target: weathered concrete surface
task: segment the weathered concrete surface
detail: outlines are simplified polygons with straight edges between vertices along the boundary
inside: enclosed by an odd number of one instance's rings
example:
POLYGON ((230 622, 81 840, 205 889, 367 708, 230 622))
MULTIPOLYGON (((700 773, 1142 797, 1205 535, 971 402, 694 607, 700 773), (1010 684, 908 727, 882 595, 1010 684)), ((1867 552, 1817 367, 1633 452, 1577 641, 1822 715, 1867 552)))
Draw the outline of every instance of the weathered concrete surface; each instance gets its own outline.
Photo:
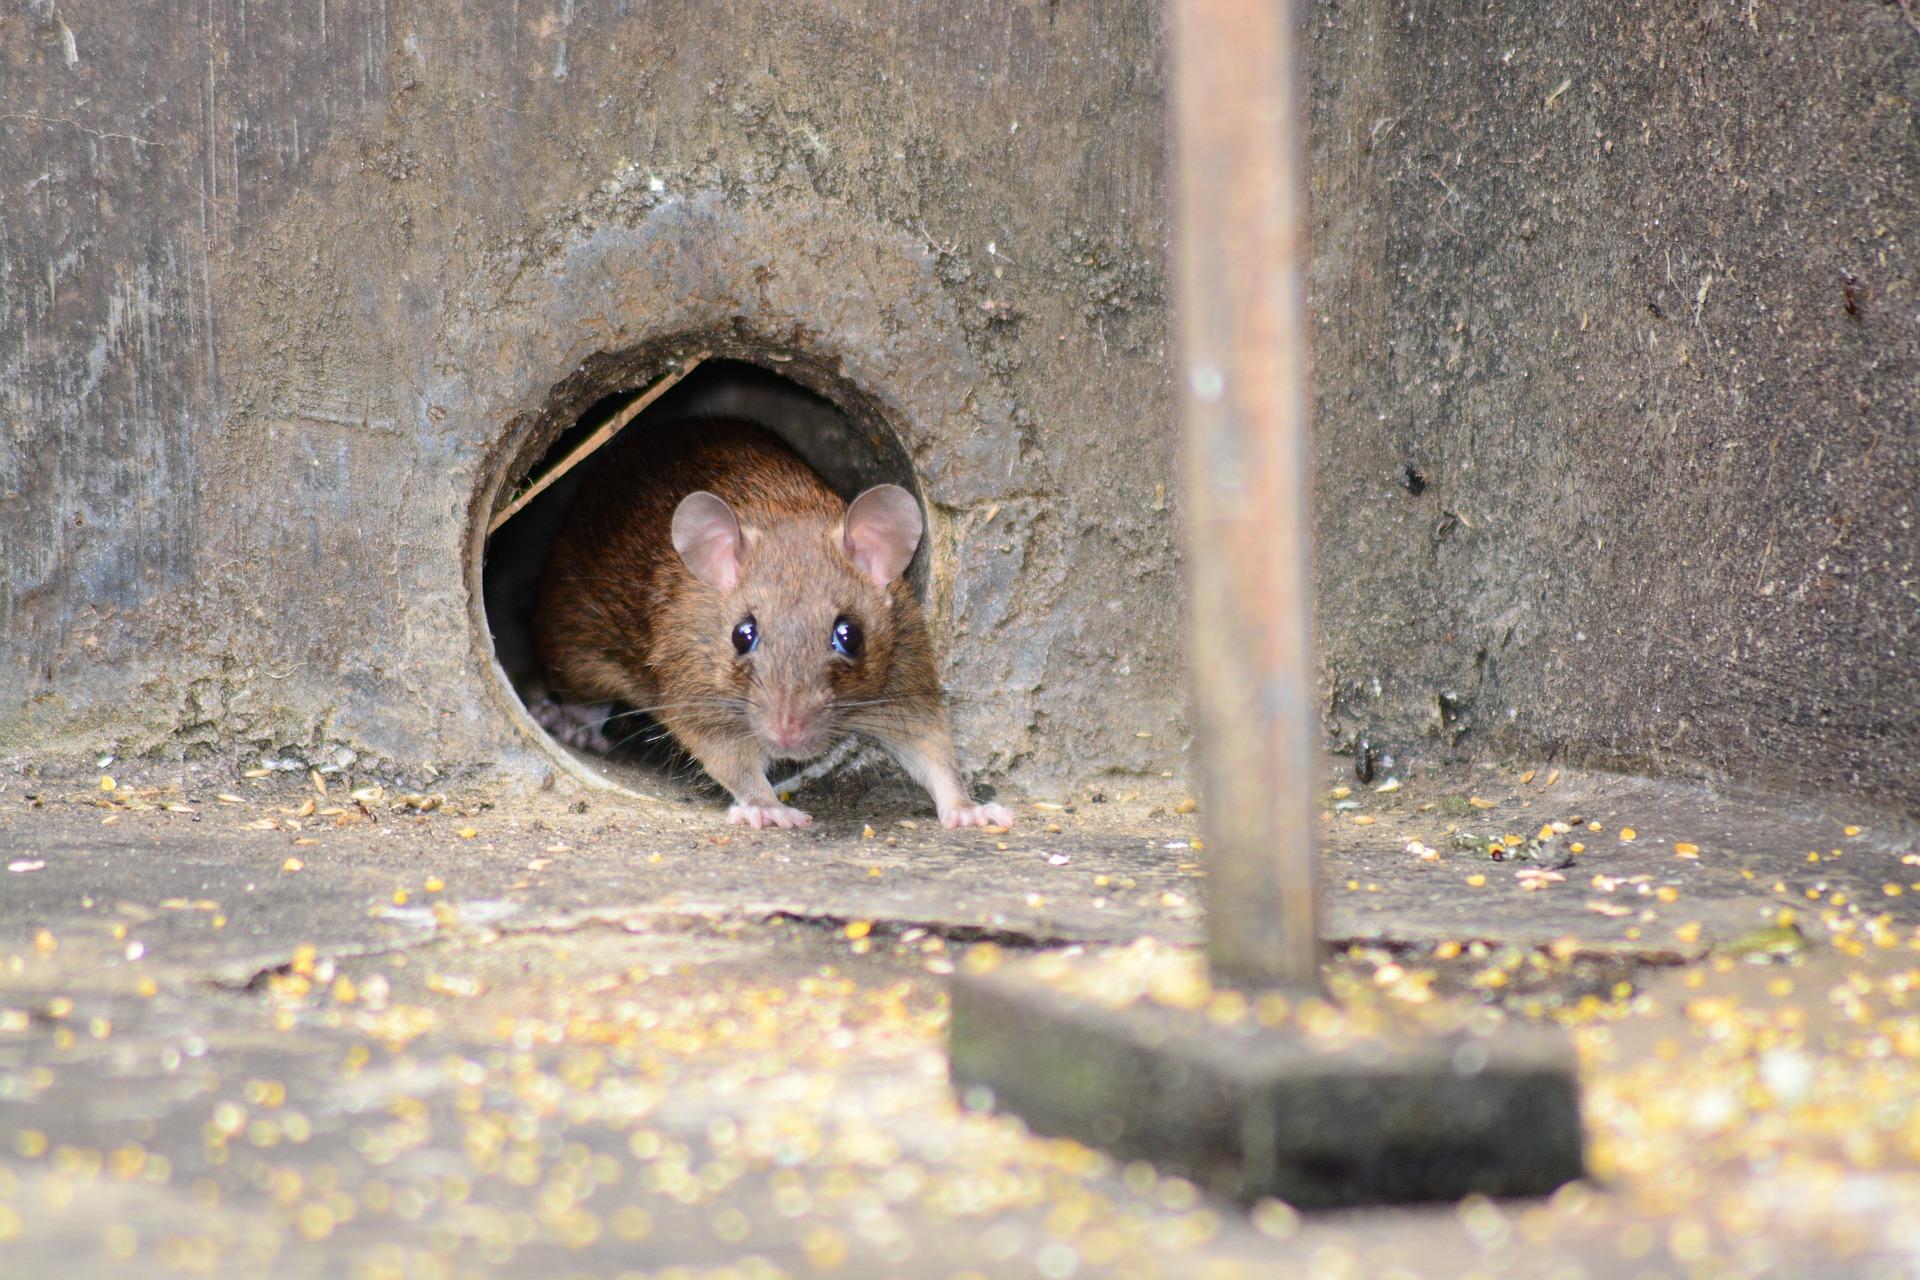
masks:
MULTIPOLYGON (((901 435, 934 506, 935 589, 968 761, 1018 786, 1182 770, 1181 615, 1171 519, 1161 494, 1172 452, 1164 349, 1162 95, 1157 9, 1148 4, 499 3, 453 7, 339 0, 271 15, 236 0, 143 7, 96 2, 12 6, 0 28, 0 753, 53 763, 100 751, 277 755, 489 768, 536 781, 548 764, 497 683, 477 619, 471 523, 519 456, 600 391, 648 376, 686 342, 768 359, 901 435)), ((1842 789, 1910 810, 1920 789, 1914 497, 1920 330, 1913 273, 1920 45, 1901 8, 1573 4, 1550 15, 1372 3, 1310 7, 1320 617, 1334 745, 1521 753, 1842 789)))
MULTIPOLYGON (((394 792, 355 802, 363 778, 335 776, 324 795, 285 775, 252 779, 193 764, 115 771, 113 790, 17 776, 0 780, 0 850, 35 865, 6 877, 0 915, 21 938, 45 927, 113 971, 123 947, 109 903, 147 901, 137 918, 144 965, 220 971, 238 980, 285 962, 300 942, 340 955, 409 946, 436 928, 434 904, 463 903, 462 925, 523 933, 585 925, 648 928, 665 919, 883 921, 1016 945, 1198 941, 1207 885, 1197 851, 1198 819, 1128 792, 1067 794, 1019 808, 1019 824, 1003 836, 943 831, 906 783, 861 790, 838 778, 798 794, 818 819, 806 832, 758 832, 724 825, 724 803, 711 794, 671 793, 652 801, 503 797, 494 789, 456 786, 427 814, 404 806, 394 792), (459 886, 443 900, 421 892, 430 875, 459 886)), ((1920 881, 1920 830, 1849 811, 1612 775, 1479 769, 1420 771, 1391 793, 1336 798, 1322 819, 1325 936, 1333 946, 1431 947, 1447 940, 1509 946, 1555 938, 1583 957, 1676 964, 1769 927, 1783 901, 1798 906, 1808 933, 1856 929, 1878 916, 1920 923, 1920 892, 1889 895, 1884 888, 1920 881), (1535 853, 1523 845, 1545 823, 1579 817, 1580 830, 1535 853), (1508 838, 1522 846, 1495 862, 1486 846, 1508 838)))
MULTIPOLYGON (((338 954, 408 946, 435 927, 433 902, 466 902, 464 924, 520 932, 590 925, 647 928, 667 919, 882 921, 1019 945, 1198 940, 1207 886, 1197 850, 1198 819, 1130 792, 1089 791, 1021 807, 1019 825, 1003 836, 942 831, 910 785, 886 782, 863 791, 847 778, 815 783, 798 796, 818 817, 809 831, 773 833, 726 827, 718 797, 687 788, 653 800, 505 798, 492 789, 452 786, 444 805, 420 814, 390 790, 361 804, 350 797, 369 779, 336 774, 324 795, 283 774, 259 779, 191 764, 120 770, 110 790, 15 775, 0 782, 0 850, 34 865, 7 878, 0 913, 22 937, 44 926, 113 970, 122 947, 102 903, 168 899, 175 907, 139 912, 145 964, 219 970, 238 980, 283 963, 301 941, 338 954), (457 897, 429 899, 419 891, 429 875, 460 884, 457 897)), ((1418 772, 1389 794, 1331 792, 1322 827, 1325 936, 1333 946, 1431 947, 1447 940, 1505 946, 1556 938, 1586 957, 1661 964, 1684 962, 1770 926, 1783 900, 1798 907, 1808 932, 1856 928, 1879 915, 1920 921, 1920 894, 1885 892, 1920 879, 1920 829, 1838 808, 1604 774, 1476 768, 1418 772), (1536 853, 1524 844, 1543 824, 1577 817, 1580 828, 1536 853), (1495 862, 1486 847, 1508 840, 1521 847, 1495 862)))
POLYGON ((1479 753, 1524 753, 1847 790, 1920 812, 1920 511, 1911 477, 1920 472, 1920 34, 1906 5, 1579 3, 1532 8, 1368 1, 1310 6, 1320 622, 1336 741, 1370 735, 1384 750, 1437 741, 1479 753))
POLYGON ((362 779, 333 777, 328 792, 207 768, 119 771, 112 792, 9 776, 0 790, 0 1274, 396 1277, 605 1275, 1376 1278, 1906 1275, 1920 1215, 1920 1126, 1908 1069, 1920 1039, 1909 1001, 1918 894, 1884 895, 1915 846, 1884 826, 1845 835, 1849 814, 1720 799, 1671 783, 1479 770, 1425 775, 1326 818, 1331 927, 1364 937, 1329 958, 1327 980, 1344 1009, 1433 1009, 1468 998, 1476 1020, 1574 1023, 1598 1181, 1538 1202, 1319 1215, 1265 1205, 1249 1218, 1173 1179, 957 1107, 946 1079, 944 973, 983 935, 1001 945, 1194 938, 1194 819, 1119 793, 1030 809, 1007 837, 934 831, 916 806, 836 792, 808 833, 727 832, 713 804, 517 801, 461 785, 427 815, 345 798, 362 779), (1578 875, 1523 891, 1507 865, 1458 849, 1429 865, 1400 847, 1408 833, 1439 841, 1449 823, 1502 832, 1575 804, 1602 822, 1578 875), (1785 903, 1801 909, 1805 938, 1768 938, 1774 963, 1744 964, 1749 942, 1710 920, 1716 902, 1768 923, 1785 903), (1633 904, 1622 917, 1584 910, 1588 900, 1633 904))
POLYGON ((517 461, 603 392, 645 380, 688 345, 769 361, 902 439, 933 507, 935 590, 968 763, 1028 781, 1177 769, 1180 722, 1173 531, 1163 497, 1169 441, 1159 249, 1163 237, 1157 23, 1152 6, 576 2, 403 6, 346 0, 284 13, 221 0, 210 5, 37 4, 1 15, 0 356, 0 752, 49 759, 66 750, 191 754, 266 749, 290 758, 493 767, 532 781, 548 766, 493 675, 479 617, 470 528, 517 461))

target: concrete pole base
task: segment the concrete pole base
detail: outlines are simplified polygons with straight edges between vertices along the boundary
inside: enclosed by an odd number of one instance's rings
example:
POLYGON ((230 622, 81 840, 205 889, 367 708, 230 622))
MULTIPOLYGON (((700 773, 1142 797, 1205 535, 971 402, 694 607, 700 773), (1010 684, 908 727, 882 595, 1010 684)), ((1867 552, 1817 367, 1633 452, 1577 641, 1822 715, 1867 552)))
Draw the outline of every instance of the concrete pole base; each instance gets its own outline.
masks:
POLYGON ((1578 1079, 1571 1045, 1551 1031, 1507 1028, 1489 1037, 1461 1031, 1441 1036, 1344 1038, 1326 1044, 1299 1028, 1265 1028, 1250 1018, 1228 1026, 1204 1014, 1142 1000, 1116 1009, 1057 991, 1020 963, 986 973, 956 975, 952 992, 950 1068, 954 1085, 972 1105, 986 1102, 1019 1115, 1037 1132, 1076 1139, 1128 1158, 1141 1158, 1219 1194, 1246 1202, 1271 1196, 1302 1208, 1459 1198, 1474 1191, 1493 1196, 1541 1195, 1583 1175, 1578 1079))

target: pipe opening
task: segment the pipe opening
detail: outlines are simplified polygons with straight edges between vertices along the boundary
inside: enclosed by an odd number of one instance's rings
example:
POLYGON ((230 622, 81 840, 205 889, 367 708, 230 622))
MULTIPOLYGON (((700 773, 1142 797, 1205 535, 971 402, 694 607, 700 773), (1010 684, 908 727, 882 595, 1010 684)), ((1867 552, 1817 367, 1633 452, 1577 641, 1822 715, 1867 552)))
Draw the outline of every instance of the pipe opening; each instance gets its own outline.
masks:
MULTIPOLYGON (((534 620, 543 582, 554 569, 551 555, 580 495, 620 447, 695 429, 702 419, 738 419, 766 428, 796 452, 844 499, 876 484, 895 483, 920 496, 912 465, 897 434, 867 397, 832 370, 809 367, 800 357, 769 356, 771 367, 731 354, 707 358, 637 415, 606 444, 590 454, 484 538, 480 569, 484 622, 498 672, 546 750, 577 778, 644 796, 715 802, 724 795, 648 716, 625 704, 579 705, 563 699, 536 652, 534 620)), ((594 361, 554 393, 554 402, 521 431, 519 451, 500 470, 496 492, 521 493, 633 402, 670 364, 652 360, 603 358, 597 378, 594 361)), ((861 755, 838 747, 808 765, 776 765, 774 782, 800 785, 839 771, 861 755)), ((906 576, 925 600, 928 537, 923 539, 906 576)), ((492 503, 480 519, 483 528, 503 502, 492 503)))

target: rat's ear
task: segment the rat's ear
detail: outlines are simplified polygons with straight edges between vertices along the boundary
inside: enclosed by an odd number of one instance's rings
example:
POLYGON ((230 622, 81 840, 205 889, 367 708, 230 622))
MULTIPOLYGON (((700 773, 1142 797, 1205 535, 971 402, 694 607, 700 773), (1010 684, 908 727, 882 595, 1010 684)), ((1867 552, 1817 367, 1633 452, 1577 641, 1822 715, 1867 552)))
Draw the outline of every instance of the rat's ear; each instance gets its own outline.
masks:
POLYGON ((687 567, 698 579, 722 592, 730 591, 739 580, 742 537, 737 518, 726 502, 711 492, 694 491, 681 501, 674 513, 671 528, 674 547, 687 567))
POLYGON ((913 496, 898 485, 886 484, 865 490, 851 503, 843 523, 844 550, 852 563, 876 585, 884 587, 901 576, 911 561, 925 528, 920 508, 913 496))

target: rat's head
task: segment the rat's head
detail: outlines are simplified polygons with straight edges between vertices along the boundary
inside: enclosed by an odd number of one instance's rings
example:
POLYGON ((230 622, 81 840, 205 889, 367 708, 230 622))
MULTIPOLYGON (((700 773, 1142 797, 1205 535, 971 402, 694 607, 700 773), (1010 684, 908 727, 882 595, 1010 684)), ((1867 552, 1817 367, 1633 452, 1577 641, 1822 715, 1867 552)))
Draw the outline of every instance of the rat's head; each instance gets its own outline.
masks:
POLYGON ((842 731, 847 713, 884 697, 895 644, 894 593, 907 590, 900 580, 922 537, 923 521, 918 503, 905 489, 891 484, 870 488, 855 498, 839 521, 803 515, 762 526, 743 525, 732 508, 714 493, 699 490, 680 501, 672 521, 673 545, 688 570, 720 598, 707 635, 687 637, 727 698, 738 700, 746 725, 772 756, 807 759, 828 748, 842 731))

